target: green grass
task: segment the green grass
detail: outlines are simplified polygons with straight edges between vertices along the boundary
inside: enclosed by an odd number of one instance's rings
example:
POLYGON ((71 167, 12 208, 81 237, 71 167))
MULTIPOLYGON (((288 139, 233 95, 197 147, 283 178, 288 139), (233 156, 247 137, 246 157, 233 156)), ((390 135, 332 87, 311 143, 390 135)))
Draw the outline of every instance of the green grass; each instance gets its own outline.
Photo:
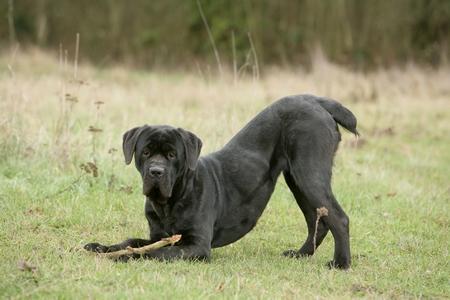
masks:
MULTIPOLYGON (((355 147, 353 137, 345 132, 335 163, 333 185, 336 196, 351 219, 352 268, 348 271, 330 270, 324 264, 332 258, 334 243, 329 234, 314 257, 297 260, 281 257, 282 251, 300 246, 306 236, 306 227, 302 216, 282 178, 267 208, 255 229, 239 241, 229 246, 213 250, 211 263, 181 262, 167 263, 139 260, 128 263, 115 263, 87 253, 80 248, 87 242, 115 243, 130 237, 147 237, 148 231, 143 211, 144 199, 140 192, 140 178, 132 167, 126 167, 120 153, 108 154, 109 147, 121 149, 121 131, 145 120, 150 123, 174 123, 191 129, 203 139, 206 153, 219 147, 252 116, 276 97, 261 97, 261 89, 289 95, 291 86, 274 85, 270 78, 256 87, 253 82, 245 82, 231 94, 224 92, 229 86, 216 82, 204 84, 197 79, 170 78, 156 79, 157 74, 141 74, 131 81, 124 75, 97 74, 95 70, 81 69, 93 82, 100 82, 98 90, 94 87, 76 89, 69 85, 80 97, 80 101, 71 113, 66 142, 54 142, 57 114, 46 113, 57 100, 54 95, 58 88, 57 81, 17 68, 16 78, 3 80, 3 94, 10 108, 1 127, 0 170, 0 298, 152 298, 240 298, 345 298, 354 297, 383 298, 448 298, 450 294, 449 237, 450 109, 445 88, 435 99, 424 101, 428 93, 417 99, 408 93, 403 99, 392 98, 390 92, 379 89, 379 100, 371 102, 364 100, 346 104, 358 116, 363 141, 355 147), (91 160, 91 136, 85 129, 94 122, 88 100, 99 97, 108 100, 98 121, 105 131, 99 136, 96 157, 100 176, 95 178, 79 169, 78 164, 91 160), (139 92, 148 105, 126 111, 123 96, 129 94, 139 97, 139 92), (183 87, 182 92, 161 88, 154 92, 147 90, 145 83, 171 84, 183 87), (35 271, 21 270, 18 265, 22 259, 36 267, 35 271), (18 89, 31 98, 40 100, 24 105, 18 89), (185 98, 175 98, 170 106, 166 101, 175 93, 185 94, 185 98), (215 89, 225 93, 221 100, 214 100, 215 89), (186 88, 193 84, 199 86, 202 91, 186 88), (138 92, 129 90, 129 84, 138 86, 138 92), (162 101, 156 96, 164 93, 168 94, 162 101), (39 85, 47 87, 34 92, 34 88, 39 85), (112 185, 108 183, 113 174, 115 179, 112 185), (131 194, 123 187, 132 187, 131 194)), ((381 78, 373 84, 383 84, 381 78)))

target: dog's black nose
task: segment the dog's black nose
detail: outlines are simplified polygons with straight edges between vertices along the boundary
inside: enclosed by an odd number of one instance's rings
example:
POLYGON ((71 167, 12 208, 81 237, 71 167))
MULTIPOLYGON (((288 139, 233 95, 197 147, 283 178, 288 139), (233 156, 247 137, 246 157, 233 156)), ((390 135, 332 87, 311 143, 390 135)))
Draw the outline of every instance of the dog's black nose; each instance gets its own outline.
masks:
POLYGON ((150 167, 149 170, 149 172, 152 177, 156 177, 158 178, 162 176, 163 176, 164 172, 164 169, 160 167, 150 167))

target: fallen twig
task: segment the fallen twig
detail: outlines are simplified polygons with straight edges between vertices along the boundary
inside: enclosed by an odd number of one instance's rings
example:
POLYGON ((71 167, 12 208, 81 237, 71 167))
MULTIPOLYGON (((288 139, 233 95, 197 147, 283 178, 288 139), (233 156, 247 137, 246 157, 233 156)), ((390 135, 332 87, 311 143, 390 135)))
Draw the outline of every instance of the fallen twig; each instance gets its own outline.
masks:
POLYGON ((128 247, 125 249, 113 252, 100 253, 96 253, 100 256, 106 257, 109 258, 118 258, 118 257, 126 255, 139 254, 141 255, 152 251, 163 247, 168 245, 172 245, 172 246, 181 239, 181 235, 173 235, 173 236, 166 238, 164 238, 159 241, 149 245, 143 246, 145 247, 136 248, 128 247))
POLYGON ((314 249, 313 253, 315 253, 317 245, 316 244, 316 240, 318 228, 318 225, 321 217, 326 216, 328 216, 328 209, 325 207, 321 207, 316 209, 317 217, 315 225, 315 230, 313 238, 313 243, 314 249))

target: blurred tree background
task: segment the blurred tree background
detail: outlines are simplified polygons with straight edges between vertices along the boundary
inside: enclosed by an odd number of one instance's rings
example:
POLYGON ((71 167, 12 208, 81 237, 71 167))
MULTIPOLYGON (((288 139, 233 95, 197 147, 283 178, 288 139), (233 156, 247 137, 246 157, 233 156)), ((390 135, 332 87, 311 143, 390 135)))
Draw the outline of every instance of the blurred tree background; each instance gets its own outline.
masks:
POLYGON ((348 0, 199 0, 94 0, 0 0, 0 40, 3 50, 7 49, 11 40, 19 41, 21 48, 36 46, 57 52, 61 44, 71 52, 74 47, 76 33, 80 33, 80 57, 101 66, 119 63, 127 63, 143 67, 162 66, 170 68, 191 67, 196 64, 216 64, 216 60, 204 21, 200 13, 199 4, 207 21, 222 63, 231 66, 235 61, 240 67, 253 58, 252 42, 260 67, 278 65, 286 67, 302 64, 308 66, 313 52, 320 48, 331 61, 358 69, 365 69, 412 61, 435 66, 448 61, 450 46, 450 0, 380 0, 376 1, 348 0))

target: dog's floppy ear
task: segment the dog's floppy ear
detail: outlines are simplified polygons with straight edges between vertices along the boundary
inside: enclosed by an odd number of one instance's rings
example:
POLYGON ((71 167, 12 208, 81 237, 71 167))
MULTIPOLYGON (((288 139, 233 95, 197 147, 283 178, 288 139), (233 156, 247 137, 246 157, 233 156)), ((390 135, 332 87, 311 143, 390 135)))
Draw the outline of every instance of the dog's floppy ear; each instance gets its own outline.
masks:
POLYGON ((142 131, 148 127, 147 125, 143 125, 145 126, 137 127, 133 128, 124 133, 123 138, 123 151, 125 159, 125 161, 127 165, 131 163, 133 156, 138 138, 142 131))
POLYGON ((188 131, 181 128, 176 129, 181 136, 184 144, 185 152, 186 159, 188 168, 192 170, 196 169, 198 159, 201 151, 202 145, 202 141, 194 134, 188 131))

